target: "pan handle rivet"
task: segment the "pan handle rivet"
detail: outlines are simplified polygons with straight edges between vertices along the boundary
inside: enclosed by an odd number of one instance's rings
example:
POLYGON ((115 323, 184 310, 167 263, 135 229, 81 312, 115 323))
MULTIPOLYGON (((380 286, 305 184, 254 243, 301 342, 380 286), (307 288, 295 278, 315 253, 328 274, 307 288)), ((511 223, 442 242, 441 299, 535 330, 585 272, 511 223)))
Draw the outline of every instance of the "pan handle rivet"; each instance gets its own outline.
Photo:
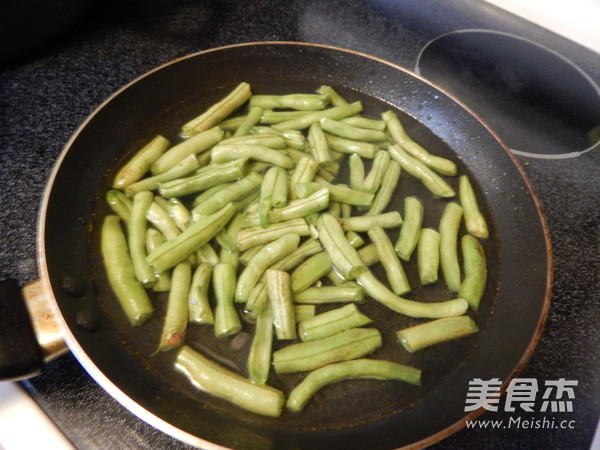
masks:
POLYGON ((75 319, 77 326, 87 331, 96 331, 100 329, 101 324, 98 315, 94 312, 87 308, 82 308, 77 311, 75 319))
POLYGON ((67 275, 62 278, 62 289, 69 294, 76 297, 80 297, 84 295, 86 290, 85 284, 80 278, 69 275, 67 275))

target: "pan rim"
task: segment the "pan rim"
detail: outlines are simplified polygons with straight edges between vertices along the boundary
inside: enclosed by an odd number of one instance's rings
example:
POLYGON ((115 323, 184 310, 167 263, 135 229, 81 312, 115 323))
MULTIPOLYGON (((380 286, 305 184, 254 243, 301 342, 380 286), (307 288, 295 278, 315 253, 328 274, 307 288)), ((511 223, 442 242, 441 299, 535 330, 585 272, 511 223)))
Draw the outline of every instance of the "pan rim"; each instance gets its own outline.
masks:
MULTIPOLYGON (((131 86, 154 73, 179 62, 202 55, 234 48, 257 46, 292 46, 321 48, 355 55, 381 63, 406 73, 428 84, 448 97, 484 126, 485 129, 501 146, 516 167, 534 203, 543 234, 547 260, 546 269, 546 283, 543 307, 531 340, 515 368, 502 386, 502 392, 507 388, 509 382, 521 372, 529 360, 540 339, 549 310, 552 291, 553 271, 551 241, 548 225, 540 202, 522 166, 503 141, 486 122, 458 99, 443 89, 419 75, 406 68, 377 57, 360 52, 329 45, 289 41, 262 41, 228 45, 204 50, 183 56, 161 65, 137 77, 113 93, 95 109, 82 123, 66 143, 56 161, 45 190, 39 214, 37 241, 39 273, 44 287, 51 297, 54 313, 64 331, 65 341, 77 359, 93 379, 116 400, 138 417, 152 426, 188 444, 208 448, 226 448, 189 433, 171 424, 143 407, 117 387, 95 364, 70 330, 64 317, 61 312, 52 290, 45 251, 45 219, 48 210, 50 193, 63 161, 78 136, 101 110, 117 96, 131 86)), ((420 448, 434 444, 465 427, 466 421, 475 419, 486 410, 481 408, 467 415, 457 422, 424 439, 408 445, 403 448, 420 448)))

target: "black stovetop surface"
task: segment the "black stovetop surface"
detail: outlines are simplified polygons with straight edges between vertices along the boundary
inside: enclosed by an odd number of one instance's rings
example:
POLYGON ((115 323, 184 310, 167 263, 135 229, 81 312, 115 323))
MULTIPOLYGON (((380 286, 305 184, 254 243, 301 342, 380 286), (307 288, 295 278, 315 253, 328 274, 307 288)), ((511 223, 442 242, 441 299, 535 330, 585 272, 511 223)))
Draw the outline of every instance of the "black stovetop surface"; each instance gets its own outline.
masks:
MULTIPOLYGON (((98 1, 77 25, 41 49, 0 66, 0 246, 0 276, 24 283, 36 279, 36 219, 45 184, 59 152, 79 125, 109 94, 152 68, 189 53, 233 43, 274 40, 314 42, 362 51, 414 70, 419 50, 430 40, 445 33, 464 28, 478 28, 510 32, 541 43, 567 56, 599 83, 600 79, 600 55, 478 0, 345 1, 341 0, 246 1, 136 0, 98 1)), ((544 334, 522 375, 539 381, 563 378, 578 381, 573 413, 562 413, 576 428, 564 430, 465 429, 437 444, 436 448, 589 448, 600 412, 600 333, 600 205, 600 152, 590 152, 574 159, 554 160, 519 158, 545 210, 553 243, 555 278, 552 302, 544 334)), ((86 373, 70 354, 50 363, 43 374, 24 383, 27 390, 78 448, 174 448, 182 445, 140 421, 107 395, 86 373)), ((483 417, 508 420, 510 413, 496 412, 483 417)), ((528 419, 541 419, 543 415, 531 413, 528 419)))

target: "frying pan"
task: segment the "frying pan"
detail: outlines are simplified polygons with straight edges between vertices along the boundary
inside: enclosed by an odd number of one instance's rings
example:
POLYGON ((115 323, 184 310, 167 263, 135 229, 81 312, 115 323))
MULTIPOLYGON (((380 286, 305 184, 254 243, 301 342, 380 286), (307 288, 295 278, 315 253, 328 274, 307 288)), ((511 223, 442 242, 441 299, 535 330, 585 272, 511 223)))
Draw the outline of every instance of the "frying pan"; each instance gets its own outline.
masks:
MULTIPOLYGON (((444 438, 484 411, 464 412, 469 380, 500 378, 504 386, 523 369, 539 338, 549 305, 552 271, 549 235, 540 205, 521 167, 498 137, 464 105, 425 80, 389 62, 347 50, 305 43, 266 42, 229 46, 190 55, 153 70, 114 94, 85 121, 60 155, 47 187, 40 215, 38 244, 41 287, 50 300, 68 346, 81 364, 105 390, 144 421, 186 443, 205 448, 227 447, 238 448, 373 448, 423 447, 444 438), (156 314, 143 327, 133 328, 127 324, 106 282, 99 258, 98 227, 107 211, 103 196, 116 169, 138 148, 159 132, 176 141, 179 126, 221 98, 242 80, 250 83, 256 93, 308 92, 328 83, 348 99, 363 101, 364 114, 374 116, 387 109, 395 109, 412 137, 433 152, 456 160, 461 173, 468 173, 480 194, 482 207, 491 227, 491 237, 484 243, 489 260, 489 279, 481 310, 471 314, 482 330, 478 334, 409 355, 393 340, 394 331, 419 321, 402 317, 368 301, 366 313, 375 316, 385 344, 373 357, 390 358, 423 369, 423 387, 368 380, 348 381, 323 389, 299 416, 286 412, 279 418, 263 418, 238 409, 194 389, 173 367, 173 351, 153 356, 164 311, 164 299, 156 298, 156 314)), ((195 327, 188 331, 189 344, 224 364, 243 371, 252 324, 245 324, 244 332, 232 339, 214 340, 207 328, 195 327)), ((400 210, 403 195, 431 197, 420 184, 403 176, 392 206, 400 210)), ((444 201, 425 200, 425 226, 435 226, 444 201)), ((437 300, 449 298, 443 287, 415 288, 414 297, 437 300)), ((301 375, 272 376, 270 383, 285 389, 299 382, 301 375)))

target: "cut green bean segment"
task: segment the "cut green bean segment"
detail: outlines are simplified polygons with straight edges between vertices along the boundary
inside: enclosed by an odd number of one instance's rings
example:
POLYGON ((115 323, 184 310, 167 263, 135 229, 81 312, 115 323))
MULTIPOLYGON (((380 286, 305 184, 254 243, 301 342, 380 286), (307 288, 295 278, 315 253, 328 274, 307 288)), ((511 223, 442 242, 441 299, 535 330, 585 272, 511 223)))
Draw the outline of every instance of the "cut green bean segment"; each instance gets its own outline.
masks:
POLYGON ((296 192, 299 198, 305 198, 323 187, 328 187, 330 194, 330 200, 341 202, 357 206, 369 206, 373 203, 374 195, 364 192, 358 191, 346 186, 332 184, 320 179, 320 181, 299 183, 296 186, 296 192))
POLYGON ((308 131, 308 138, 309 149, 319 166, 326 167, 333 162, 332 157, 329 150, 329 146, 322 129, 317 121, 316 123, 311 124, 308 131))
POLYGON ((382 131, 370 128, 362 128, 327 117, 325 117, 320 120, 320 126, 325 132, 348 139, 367 142, 376 142, 385 141, 387 138, 384 132, 382 131))
POLYGON ((220 196, 216 194, 230 185, 231 186, 234 182, 228 182, 230 183, 225 183, 214 186, 208 189, 197 195, 194 199, 192 203, 192 208, 194 209, 209 199, 215 196, 220 196))
POLYGON ((443 318, 431 321, 401 330, 396 333, 398 339, 404 348, 411 353, 433 345, 467 336, 477 332, 478 328, 475 322, 469 316, 463 315, 462 316, 443 318))
POLYGON ((284 138, 274 133, 254 134, 229 137, 219 142, 219 145, 231 144, 240 145, 258 145, 275 149, 282 149, 286 148, 286 142, 284 138))
POLYGON ((104 265, 107 275, 108 281, 124 312, 126 317, 133 326, 139 326, 149 319, 153 312, 153 307, 147 293, 136 278, 131 259, 128 252, 128 246, 125 234, 122 230, 119 217, 115 215, 107 215, 104 220, 101 231, 101 251, 104 265))
POLYGON ((285 170, 278 167, 272 167, 267 170, 260 188, 259 207, 258 213, 259 223, 255 223, 254 225, 260 225, 265 227, 269 224, 268 214, 272 207, 273 192, 275 191, 276 183, 279 174, 279 170, 285 170))
POLYGON ((191 323, 202 324, 214 324, 214 315, 210 303, 208 292, 213 270, 213 265, 208 263, 202 263, 195 269, 191 284, 188 299, 188 318, 191 323))
POLYGON ((224 131, 219 127, 214 127, 183 141, 172 147, 164 153, 152 164, 151 169, 152 174, 155 175, 162 173, 172 168, 191 155, 196 155, 209 149, 218 143, 224 137, 224 131))
POLYGON ((331 268, 332 261, 326 252, 320 252, 310 257, 296 268, 291 275, 291 281, 292 291, 295 295, 300 292, 302 292, 326 274, 331 268))
POLYGON ((214 195, 193 208, 192 215, 194 220, 198 220, 203 217, 213 214, 220 209, 229 203, 234 202, 239 202, 259 189, 263 179, 263 176, 255 172, 251 172, 243 178, 227 186, 219 191, 218 195, 214 195))
POLYGON ((254 135, 260 135, 265 134, 269 135, 273 134, 278 136, 284 139, 285 144, 289 147, 299 150, 305 150, 307 147, 307 142, 305 137, 300 130, 278 130, 270 127, 264 126, 255 126, 250 129, 250 133, 254 135))
POLYGON ((331 86, 325 85, 319 87, 316 91, 319 94, 326 96, 331 104, 335 106, 347 105, 349 103, 336 91, 331 86))
POLYGON ((118 190, 112 189, 108 190, 105 196, 106 201, 112 211, 120 217, 127 226, 129 224, 132 206, 132 202, 130 198, 126 196, 123 192, 118 190))
POLYGON ((473 236, 484 239, 489 238, 489 232, 486 220, 480 210, 475 193, 468 176, 462 174, 459 178, 459 195, 461 206, 463 207, 464 219, 467 230, 473 236))
POLYGON ((372 204, 367 214, 370 215, 374 215, 382 213, 388 206, 396 188, 401 174, 401 166, 397 161, 391 160, 382 180, 381 185, 375 196, 372 204))
POLYGON ((314 181, 316 175, 318 170, 318 164, 314 159, 304 156, 297 163, 295 168, 290 177, 289 186, 289 191, 292 198, 297 198, 296 187, 298 183, 310 182, 314 181))
POLYGON ((235 138, 236 137, 248 135, 250 128, 260 122, 261 117, 263 113, 263 109, 258 106, 250 106, 248 114, 239 126, 234 133, 235 138))
POLYGON ((203 113, 182 126, 183 133, 188 136, 192 136, 196 134, 209 129, 213 127, 223 120, 248 100, 252 94, 250 85, 246 82, 242 82, 221 100, 213 105, 203 113))
POLYGON ((251 380, 258 385, 264 385, 268 378, 271 365, 272 353, 273 329, 273 313, 271 308, 268 304, 259 315, 256 321, 255 330, 252 340, 247 362, 248 373, 251 380))
POLYGON ((363 326, 371 323, 372 319, 361 313, 353 302, 348 305, 319 314, 312 318, 304 321, 298 325, 298 334, 301 340, 305 342, 325 338, 346 330, 363 326))
POLYGON ((282 258, 271 266, 272 269, 277 270, 289 271, 295 268, 306 259, 322 251, 322 248, 319 242, 315 238, 309 238, 299 245, 297 249, 282 258))
POLYGON ((378 150, 378 145, 368 142, 358 141, 341 137, 327 133, 325 133, 328 145, 332 151, 334 151, 346 154, 356 154, 362 157, 371 159, 374 158, 378 150))
POLYGON ((113 188, 122 190, 126 187, 139 180, 149 171, 150 167, 167 149, 171 145, 168 139, 160 135, 158 135, 139 150, 128 160, 126 164, 121 167, 113 179, 113 188))
POLYGON ((421 161, 409 155, 403 148, 398 145, 393 145, 388 148, 391 157, 395 160, 399 162, 403 169, 411 175, 420 180, 423 184, 435 197, 450 198, 456 195, 455 191, 448 183, 421 161))
POLYGON ((164 235, 168 241, 177 237, 181 232, 174 220, 162 206, 158 203, 159 197, 155 197, 154 200, 146 212, 146 219, 164 235))
POLYGON ((172 285, 167 302, 167 310, 158 347, 158 352, 168 351, 184 345, 188 321, 188 300, 191 283, 191 265, 186 262, 181 262, 173 269, 172 278, 172 285))
POLYGON ((150 288, 156 283, 156 278, 153 269, 146 259, 146 240, 147 221, 145 216, 153 200, 153 194, 148 191, 138 193, 134 196, 132 205, 130 222, 128 226, 128 238, 129 250, 137 280, 141 283, 144 288, 150 288))
POLYGON ((440 255, 440 235, 438 231, 430 228, 424 228, 420 231, 420 235, 417 249, 418 265, 419 278, 422 285, 426 285, 436 282, 438 279, 440 255))
POLYGON ((423 218, 423 204, 418 198, 411 196, 405 198, 404 203, 404 220, 395 246, 395 250, 399 257, 405 261, 409 261, 412 254, 417 245, 421 229, 423 218))
POLYGON ((315 316, 316 309, 316 305, 306 304, 297 304, 296 302, 294 307, 295 311, 296 322, 299 323, 303 321, 311 318, 315 316))
POLYGON ((199 263, 206 262, 215 265, 220 262, 219 257, 215 250, 212 246, 210 242, 207 242, 199 247, 195 253, 197 262, 199 263))
POLYGON ((358 101, 350 104, 337 106, 319 111, 309 112, 299 117, 281 122, 273 125, 274 128, 279 129, 294 129, 299 130, 307 128, 314 123, 319 122, 322 118, 327 117, 334 119, 340 119, 358 114, 362 111, 362 103, 358 101))
POLYGON ((360 116, 355 116, 350 117, 339 120, 340 122, 360 128, 377 130, 381 131, 385 131, 386 127, 386 123, 382 120, 372 119, 360 116))
POLYGON ((391 157, 387 151, 378 151, 375 156, 371 169, 364 180, 362 189, 366 192, 373 193, 377 192, 382 183, 384 175, 389 165, 391 157))
POLYGON ((270 124, 272 125, 300 118, 306 115, 308 113, 305 111, 297 111, 299 110, 291 111, 281 111, 265 110, 261 118, 261 124, 270 124))
POLYGON ((345 231, 364 232, 369 231, 372 227, 395 228, 403 224, 403 219, 398 211, 391 211, 382 214, 347 217, 339 220, 340 224, 345 231))
POLYGON ((368 231, 368 234, 376 248, 379 259, 386 273, 388 282, 391 287, 393 292, 397 295, 402 295, 411 291, 409 282, 403 267, 394 249, 394 248, 385 231, 382 227, 375 226, 368 231))
POLYGON ((249 103, 249 107, 257 106, 266 110, 283 109, 290 109, 304 111, 322 110, 328 105, 328 99, 326 96, 318 94, 297 94, 275 95, 255 95, 250 98, 249 103))
POLYGON ((410 317, 421 318, 440 318, 461 315, 465 313, 468 308, 468 302, 461 298, 440 302, 430 303, 416 301, 405 299, 396 295, 377 279, 371 271, 366 271, 357 277, 357 282, 364 288, 366 293, 372 298, 387 307, 395 311, 410 317))
MULTIPOLYGON (((304 218, 314 213, 325 210, 330 204, 329 198, 330 194, 328 188, 322 188, 309 196, 304 198, 290 201, 286 207, 269 210, 267 214, 266 221, 267 225, 291 220, 299 218, 304 218)), ((244 218, 244 226, 255 226, 259 225, 264 226, 260 217, 255 214, 250 214, 244 218)))
POLYGON ((183 231, 187 226, 191 220, 191 213, 183 203, 179 200, 175 198, 170 198, 167 203, 167 211, 172 218, 175 222, 178 228, 183 231))
POLYGON ((241 229, 238 233, 238 246, 241 252, 257 245, 265 244, 273 241, 287 234, 296 234, 301 237, 311 235, 311 231, 305 219, 294 219, 288 221, 272 224, 266 227, 257 226, 241 229))
MULTIPOLYGON (((161 245, 166 241, 166 237, 161 232, 154 228, 147 228, 146 233, 146 253, 148 254, 160 245, 161 245)), ((168 292, 171 288, 171 274, 170 270, 165 272, 155 272, 156 281, 152 287, 152 292, 168 292)))
POLYGON ((250 295, 251 291, 258 282, 268 268, 279 260, 297 249, 299 244, 300 238, 297 234, 288 234, 278 239, 267 244, 248 262, 248 264, 239 277, 235 292, 235 300, 239 303, 246 303, 250 295))
POLYGON ((467 300, 471 309, 475 310, 479 309, 480 302, 485 290, 487 275, 485 251, 480 242, 474 237, 468 234, 462 236, 461 244, 464 272, 465 275, 458 292, 459 296, 467 300))
POLYGON ((254 287, 251 292, 247 302, 244 309, 247 314, 251 317, 258 317, 266 307, 269 301, 268 296, 268 292, 266 283, 266 279, 263 277, 254 287))
POLYGON ((275 333, 278 340, 288 340, 297 338, 295 311, 294 302, 291 289, 290 280, 290 276, 287 272, 269 269, 266 273, 266 283, 267 287, 269 304, 273 312, 273 325, 275 329, 275 333))
POLYGON ((356 250, 347 239, 341 226, 336 218, 329 214, 325 213, 320 216, 318 223, 319 240, 321 241, 335 268, 346 280, 351 280, 355 278, 366 269, 356 250))
POLYGON ((294 301, 298 304, 312 304, 314 305, 328 303, 344 303, 348 302, 361 303, 365 302, 365 293, 363 287, 357 286, 333 286, 311 287, 306 289, 301 292, 294 294, 294 301))
POLYGON ((259 145, 229 144, 217 145, 212 150, 211 162, 216 163, 222 163, 242 158, 246 158, 267 163, 287 169, 292 169, 295 165, 293 161, 282 151, 259 145))
POLYGON ((273 360, 275 371, 279 374, 314 370, 329 364, 360 358, 374 351, 382 345, 381 333, 375 328, 353 328, 336 334, 332 336, 318 340, 293 344, 273 352, 273 360))
POLYGON ((200 219, 191 225, 184 231, 172 240, 166 242, 149 254, 147 260, 152 265, 159 271, 164 271, 174 266, 178 263, 184 260, 193 253, 200 247, 212 239, 228 222, 235 212, 235 208, 231 203, 212 215, 200 219))
POLYGON ((462 207, 454 202, 449 202, 446 206, 440 220, 439 230, 440 236, 440 264, 443 276, 447 286, 450 292, 458 293, 461 283, 461 273, 458 258, 458 233, 462 218, 462 207))
POLYGON ((355 190, 362 191, 363 187, 365 176, 364 164, 361 158, 358 154, 353 154, 348 158, 349 164, 349 171, 350 187, 355 190))
POLYGON ((162 197, 180 197, 196 193, 214 186, 220 184, 239 179, 245 174, 247 158, 243 158, 221 163, 214 163, 202 168, 192 176, 180 179, 164 182, 159 185, 159 192, 162 197))
POLYGON ((150 191, 157 190, 160 186, 163 183, 179 179, 185 177, 203 166, 198 158, 194 155, 190 155, 179 163, 168 170, 156 175, 142 179, 125 187, 124 192, 130 196, 132 196, 141 191, 150 191))
POLYGON ((242 324, 234 303, 236 280, 236 271, 234 265, 221 263, 214 266, 213 273, 213 289, 215 296, 216 304, 214 314, 214 333, 216 338, 224 338, 237 333, 242 330, 242 324))
POLYGON ((331 364, 318 369, 308 374, 299 385, 294 388, 290 394, 286 403, 286 407, 289 411, 296 412, 302 411, 308 403, 320 389, 328 385, 345 380, 361 379, 394 380, 405 382, 417 386, 421 386, 421 370, 408 366, 388 361, 361 358, 354 360, 331 364))
POLYGON ((268 386, 255 383, 205 357, 185 344, 178 352, 176 358, 176 368, 182 372, 200 389, 209 394, 232 403, 242 408, 261 415, 273 417, 279 417, 285 401, 283 392, 268 386))
POLYGON ((448 159, 433 155, 409 137, 397 116, 393 111, 387 111, 382 114, 382 118, 386 124, 387 129, 393 140, 395 142, 416 158, 417 158, 429 167, 444 175, 454 176, 457 172, 456 164, 448 159))

